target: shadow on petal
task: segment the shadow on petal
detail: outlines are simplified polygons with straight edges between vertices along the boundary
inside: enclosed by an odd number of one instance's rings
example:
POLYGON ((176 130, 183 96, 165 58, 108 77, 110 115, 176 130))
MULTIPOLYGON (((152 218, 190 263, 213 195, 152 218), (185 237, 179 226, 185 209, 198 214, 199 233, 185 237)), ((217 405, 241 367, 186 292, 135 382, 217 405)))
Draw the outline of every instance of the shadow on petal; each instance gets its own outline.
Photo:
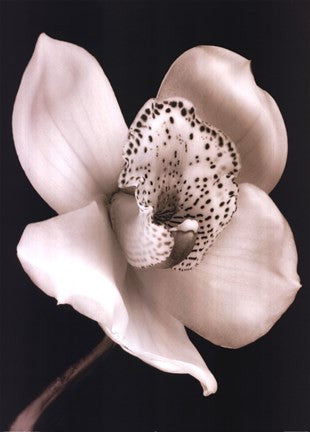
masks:
POLYGON ((241 171, 238 179, 238 183, 247 182, 252 183, 269 193, 280 179, 286 162, 287 154, 287 138, 285 126, 277 104, 269 94, 256 85, 250 66, 250 61, 231 51, 220 47, 210 46, 200 46, 184 52, 172 65, 164 78, 157 96, 160 101, 172 97, 183 97, 191 101, 196 107, 199 117, 205 121, 216 126, 229 136, 236 144, 241 157, 241 171))
POLYGON ((230 223, 207 253, 202 263, 192 271, 178 272, 171 270, 161 270, 137 271, 137 275, 150 299, 164 308, 179 319, 185 325, 213 343, 226 347, 237 348, 252 342, 266 333, 286 310, 293 301, 300 285, 296 270, 297 264, 297 255, 293 236, 288 224, 270 198, 264 192, 252 185, 241 184, 237 210, 230 223))
POLYGON ((76 310, 99 323, 110 338, 120 345, 127 351, 161 370, 173 373, 189 373, 200 381, 206 395, 216 392, 216 381, 186 334, 183 324, 162 308, 150 302, 131 266, 126 273, 127 264, 111 228, 107 210, 94 202, 86 207, 45 221, 29 225, 22 236, 18 249, 18 255, 24 269, 35 283, 47 294, 56 298, 58 302, 71 304, 76 310))

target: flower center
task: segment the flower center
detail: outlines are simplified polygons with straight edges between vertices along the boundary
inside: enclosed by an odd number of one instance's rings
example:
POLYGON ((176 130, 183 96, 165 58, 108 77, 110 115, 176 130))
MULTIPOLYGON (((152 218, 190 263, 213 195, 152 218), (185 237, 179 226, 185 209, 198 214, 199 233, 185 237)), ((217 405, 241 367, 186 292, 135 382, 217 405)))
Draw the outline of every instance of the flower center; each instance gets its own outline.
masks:
POLYGON ((111 207, 111 216, 113 225, 129 263, 137 267, 145 267, 162 264, 168 260, 173 269, 188 270, 200 263, 207 250, 211 247, 218 235, 230 220, 236 209, 238 187, 235 180, 240 168, 239 156, 234 144, 223 132, 197 118, 192 104, 185 99, 177 98, 164 101, 159 103, 152 99, 145 104, 138 114, 129 131, 128 139, 123 151, 125 163, 119 178, 119 189, 126 191, 134 191, 134 196, 117 193, 111 207), (177 253, 179 263, 171 259, 182 242, 184 247, 185 232, 188 246, 183 248, 184 255, 177 253))

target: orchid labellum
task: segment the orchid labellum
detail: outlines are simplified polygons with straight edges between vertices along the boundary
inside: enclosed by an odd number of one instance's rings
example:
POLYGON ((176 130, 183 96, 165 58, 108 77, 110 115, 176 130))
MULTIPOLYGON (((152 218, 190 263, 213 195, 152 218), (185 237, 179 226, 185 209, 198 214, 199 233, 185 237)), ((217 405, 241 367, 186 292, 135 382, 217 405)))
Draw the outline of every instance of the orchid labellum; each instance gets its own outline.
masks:
POLYGON ((18 246, 18 255, 23 267, 35 284, 61 304, 68 303, 81 313, 98 322, 106 334, 128 352, 163 371, 190 374, 199 380, 206 396, 216 391, 216 380, 187 336, 185 325, 216 345, 235 348, 248 344, 265 334, 291 304, 300 286, 296 270, 297 258, 294 240, 288 224, 268 195, 281 176, 287 156, 287 137, 282 117, 272 97, 256 85, 247 59, 223 48, 207 46, 190 49, 177 59, 164 78, 156 98, 147 101, 128 130, 109 82, 95 59, 80 47, 52 39, 42 34, 22 79, 14 107, 13 126, 15 145, 22 167, 35 189, 59 215, 46 221, 28 225, 18 246))

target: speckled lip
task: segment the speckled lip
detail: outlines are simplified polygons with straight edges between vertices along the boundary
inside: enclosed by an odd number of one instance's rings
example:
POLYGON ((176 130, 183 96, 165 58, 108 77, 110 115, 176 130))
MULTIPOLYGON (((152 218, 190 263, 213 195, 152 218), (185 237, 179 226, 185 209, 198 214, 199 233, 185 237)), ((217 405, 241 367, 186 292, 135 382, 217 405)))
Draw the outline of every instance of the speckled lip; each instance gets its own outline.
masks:
MULTIPOLYGON (((135 192, 136 204, 141 214, 147 212, 151 216, 145 227, 145 236, 154 246, 148 250, 140 250, 132 236, 120 240, 121 244, 125 242, 124 248, 130 256, 131 264, 137 267, 161 266, 169 262, 175 270, 189 270, 199 264, 207 250, 211 247, 218 235, 230 220, 236 209, 238 187, 235 180, 240 168, 239 156, 234 144, 223 132, 197 118, 194 106, 188 100, 181 98, 173 98, 158 103, 152 98, 143 106, 129 130, 128 140, 123 149, 124 167, 119 178, 119 188, 135 192), (186 221, 197 221, 198 227, 193 242, 193 235, 182 237, 190 239, 188 245, 181 250, 187 251, 182 260, 177 252, 178 260, 167 260, 175 249, 171 229, 176 229, 186 221), (169 237, 170 243, 165 244, 163 237, 169 237), (137 260, 132 258, 137 252, 137 260), (158 226, 163 230, 160 235, 158 226), (132 247, 128 242, 135 242, 132 247), (135 248, 135 253, 130 249, 135 248)), ((140 240, 144 233, 139 231, 140 240)))

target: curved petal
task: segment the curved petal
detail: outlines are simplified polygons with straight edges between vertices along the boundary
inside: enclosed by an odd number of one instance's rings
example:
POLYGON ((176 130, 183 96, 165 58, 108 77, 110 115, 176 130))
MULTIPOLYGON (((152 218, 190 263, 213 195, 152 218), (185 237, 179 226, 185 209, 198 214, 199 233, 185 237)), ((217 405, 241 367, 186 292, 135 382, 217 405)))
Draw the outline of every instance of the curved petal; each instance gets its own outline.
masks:
POLYGON ((102 193, 110 194, 117 189, 117 179, 122 166, 122 147, 127 137, 127 128, 110 84, 96 60, 82 48, 72 44, 52 39, 43 33, 39 38, 33 55, 24 73, 16 99, 13 114, 13 132, 16 149, 22 166, 31 183, 48 204, 60 213, 78 208, 86 204, 102 193))
MULTIPOLYGON (((114 337, 110 336, 125 350, 131 354, 136 356, 145 362, 165 372, 176 373, 189 374, 199 380, 203 389, 204 396, 207 396, 217 391, 217 384, 215 379, 202 358, 188 337, 182 323, 174 317, 162 307, 153 303, 145 294, 143 287, 134 272, 133 268, 129 267, 126 282, 126 289, 124 296, 129 318, 128 326, 124 335, 114 337)), ((109 334, 108 330, 103 325, 103 329, 109 334)))
POLYGON ((120 250, 110 226, 106 208, 94 202, 84 208, 55 217, 46 221, 28 225, 23 234, 17 249, 19 258, 24 269, 34 282, 38 286, 48 295, 56 298, 59 304, 69 303, 78 311, 92 319, 101 322, 113 332, 118 332, 127 326, 127 313, 117 286, 124 282, 127 264, 120 250))
POLYGON ((235 348, 248 344, 265 334, 280 317, 292 302, 300 285, 296 271, 297 257, 293 236, 286 221, 272 201, 264 192, 252 185, 241 184, 238 202, 238 208, 230 223, 207 253, 203 262, 194 270, 182 273, 171 270, 154 270, 136 272, 147 294, 155 302, 163 306, 187 326, 215 344, 235 348))
POLYGON ((183 325, 163 309, 149 303, 131 269, 129 269, 125 280, 126 263, 111 228, 106 208, 100 206, 95 202, 86 207, 51 219, 47 221, 28 225, 18 247, 18 256, 25 270, 34 282, 47 294, 56 298, 59 303, 68 303, 81 313, 99 322, 106 333, 127 351, 161 370, 174 373, 189 373, 201 381, 205 396, 216 391, 216 381, 199 354, 188 338, 183 325))
POLYGON ((191 100, 196 107, 199 116, 204 120, 218 127, 234 141, 240 153, 242 166, 238 180, 239 183, 246 182, 252 183, 269 192, 274 188, 282 174, 286 162, 287 152, 287 138, 285 126, 280 112, 273 98, 266 92, 256 85, 250 66, 250 62, 242 56, 223 48, 211 46, 200 46, 187 51, 174 62, 163 80, 157 97, 162 100, 172 97, 180 96, 191 100))

